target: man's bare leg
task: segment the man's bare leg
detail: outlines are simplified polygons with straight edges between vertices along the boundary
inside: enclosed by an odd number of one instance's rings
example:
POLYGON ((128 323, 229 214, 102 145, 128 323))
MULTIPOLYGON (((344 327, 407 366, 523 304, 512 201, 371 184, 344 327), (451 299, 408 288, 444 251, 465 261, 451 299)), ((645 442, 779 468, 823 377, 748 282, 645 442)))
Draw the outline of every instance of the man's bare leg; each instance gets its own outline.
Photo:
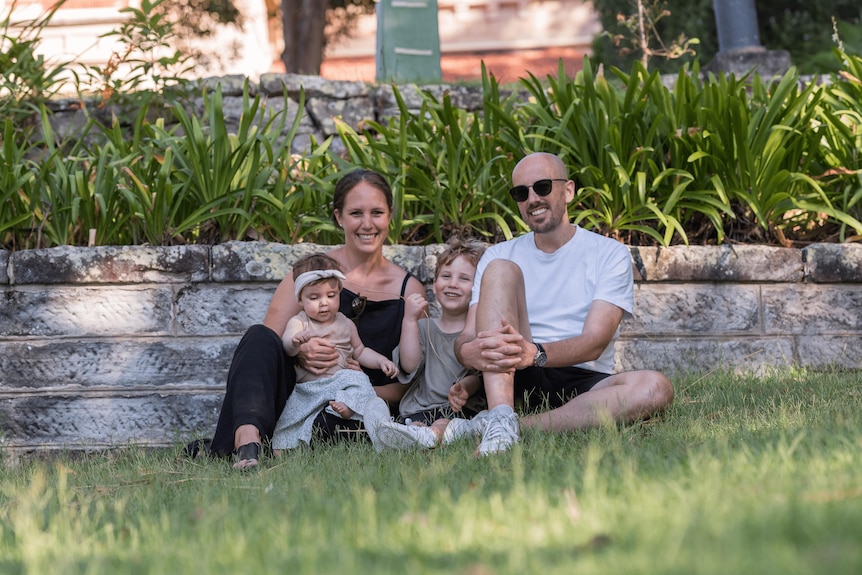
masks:
MULTIPOLYGON (((481 287, 481 297, 476 310, 476 333, 500 329, 504 322, 509 324, 526 339, 530 339, 529 323, 526 312, 526 304, 523 275, 519 266, 507 260, 494 260, 488 266, 483 275, 481 287)), ((519 440, 517 416, 514 412, 514 372, 482 371, 489 412, 477 454, 481 456, 506 450, 519 440)), ((492 356, 491 360, 500 359, 492 356)))
POLYGON ((661 412, 673 401, 674 393, 673 387, 667 376, 655 371, 633 371, 613 375, 603 380, 590 391, 576 397, 560 407, 543 413, 522 417, 521 422, 525 427, 550 431, 565 431, 597 427, 607 422, 628 423, 649 417, 661 412))
MULTIPOLYGON (((530 339, 529 321, 526 312, 526 304, 523 275, 519 266, 507 260, 494 260, 488 266, 483 276, 481 287, 481 296, 476 313, 476 333, 499 329, 504 321, 510 325, 526 339, 530 339)), ((514 406, 514 372, 503 373, 484 371, 483 376, 489 410, 499 405, 514 406)))

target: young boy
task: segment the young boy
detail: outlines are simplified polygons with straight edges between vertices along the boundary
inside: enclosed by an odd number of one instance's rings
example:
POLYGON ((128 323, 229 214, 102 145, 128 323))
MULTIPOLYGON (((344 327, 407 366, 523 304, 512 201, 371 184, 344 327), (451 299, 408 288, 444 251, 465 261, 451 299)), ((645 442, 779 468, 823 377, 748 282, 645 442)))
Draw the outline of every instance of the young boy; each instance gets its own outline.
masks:
POLYGON ((377 426, 377 433, 382 444, 392 448, 434 447, 443 441, 447 442, 464 433, 455 434, 455 429, 468 428, 466 419, 447 420, 457 411, 469 416, 474 415, 483 407, 482 397, 476 397, 481 388, 480 377, 460 365, 454 353, 454 344, 464 327, 471 297, 476 266, 485 248, 478 240, 453 237, 438 257, 433 290, 441 311, 440 317, 432 318, 428 317, 428 303, 422 295, 414 294, 405 299, 405 311, 399 345, 395 350, 393 359, 400 366, 399 381, 410 386, 400 403, 398 421, 366 421, 366 427, 377 426))
MULTIPOLYGON (((378 399, 367 375, 361 371, 348 369, 348 359, 353 357, 361 366, 380 369, 389 376, 395 376, 398 371, 394 362, 362 344, 354 323, 339 311, 339 300, 344 276, 335 260, 323 254, 314 254, 298 260, 292 270, 297 300, 304 309, 289 320, 282 338, 286 352, 292 356, 297 354, 301 345, 313 337, 323 337, 333 343, 339 352, 338 364, 323 374, 316 375, 296 365, 297 383, 276 425, 272 440, 273 449, 278 450, 296 447, 301 442, 310 443, 314 418, 324 407, 346 419, 360 419, 370 411, 380 410, 388 416, 388 408, 383 400, 378 399)), ((376 435, 369 431, 372 442, 378 448, 376 435)))

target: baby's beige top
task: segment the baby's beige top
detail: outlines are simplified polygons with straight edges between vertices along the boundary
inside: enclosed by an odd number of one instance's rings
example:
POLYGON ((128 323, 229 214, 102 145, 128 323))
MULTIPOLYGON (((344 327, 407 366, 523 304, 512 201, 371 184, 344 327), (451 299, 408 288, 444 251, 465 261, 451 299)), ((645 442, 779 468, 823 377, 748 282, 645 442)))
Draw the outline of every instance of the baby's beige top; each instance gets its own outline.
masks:
POLYGON ((336 364, 324 374, 318 375, 311 373, 300 366, 298 361, 296 365, 297 383, 302 383, 316 380, 324 377, 334 375, 337 371, 348 368, 347 360, 352 356, 354 350, 351 341, 353 323, 339 311, 333 322, 325 324, 310 319, 305 312, 301 311, 294 317, 300 320, 305 329, 309 330, 312 337, 321 337, 330 341, 336 348, 339 354, 336 364))

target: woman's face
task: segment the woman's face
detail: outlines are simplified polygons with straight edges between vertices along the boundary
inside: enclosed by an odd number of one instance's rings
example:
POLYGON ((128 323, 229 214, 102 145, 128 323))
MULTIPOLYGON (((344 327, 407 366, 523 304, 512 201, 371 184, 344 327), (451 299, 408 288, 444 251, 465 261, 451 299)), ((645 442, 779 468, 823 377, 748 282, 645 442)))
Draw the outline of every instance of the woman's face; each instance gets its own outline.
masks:
POLYGON ((388 235, 391 218, 391 213, 384 193, 375 187, 365 182, 360 182, 346 194, 342 211, 335 210, 335 216, 338 223, 344 231, 345 237, 345 245, 366 252, 380 251, 388 235))

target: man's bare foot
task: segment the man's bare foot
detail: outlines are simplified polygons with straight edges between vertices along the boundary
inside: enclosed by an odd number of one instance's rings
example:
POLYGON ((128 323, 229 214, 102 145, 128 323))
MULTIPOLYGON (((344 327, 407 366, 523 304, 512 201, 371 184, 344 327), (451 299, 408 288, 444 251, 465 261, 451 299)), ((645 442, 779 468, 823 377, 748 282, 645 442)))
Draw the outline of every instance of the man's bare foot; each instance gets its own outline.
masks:
POLYGON ((356 413, 342 402, 330 401, 329 406, 344 419, 349 419, 356 413))

